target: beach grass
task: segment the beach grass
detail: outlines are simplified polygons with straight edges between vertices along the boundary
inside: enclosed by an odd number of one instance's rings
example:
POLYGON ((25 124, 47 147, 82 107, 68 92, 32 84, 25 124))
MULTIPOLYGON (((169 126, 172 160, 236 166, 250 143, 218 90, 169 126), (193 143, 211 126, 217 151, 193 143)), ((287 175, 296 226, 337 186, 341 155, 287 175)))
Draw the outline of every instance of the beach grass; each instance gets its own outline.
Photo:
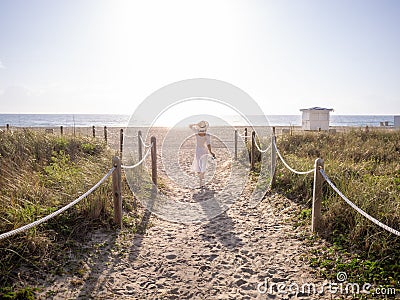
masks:
MULTIPOLYGON (((381 131, 356 129, 336 134, 322 132, 279 136, 277 146, 291 167, 301 171, 312 169, 315 159, 319 157, 324 159, 324 168, 327 175, 345 196, 370 215, 396 230, 400 230, 400 131, 381 131)), ((340 271, 346 271, 351 282, 366 282, 391 286, 400 284, 400 237, 386 231, 365 218, 353 209, 338 196, 328 184, 324 182, 323 187, 322 230, 319 234, 333 246, 325 250, 317 249, 311 259, 312 264, 320 268, 320 273, 331 279, 340 271)), ((276 188, 289 198, 302 203, 304 208, 297 217, 299 225, 310 226, 311 214, 313 179, 313 173, 305 176, 293 174, 278 161, 276 177, 276 188)))
MULTIPOLYGON (((0 132, 0 232, 4 233, 37 220, 53 212, 71 202, 88 190, 106 174, 111 167, 111 160, 113 153, 102 140, 84 137, 58 136, 38 131, 26 130, 19 130, 12 132, 0 132)), ((20 281, 19 267, 23 265, 35 276, 33 270, 63 272, 63 256, 78 249, 87 236, 94 228, 109 228, 113 226, 112 217, 113 213, 111 179, 108 179, 95 191, 81 202, 54 218, 38 226, 0 241, 0 287, 7 291, 20 281)))

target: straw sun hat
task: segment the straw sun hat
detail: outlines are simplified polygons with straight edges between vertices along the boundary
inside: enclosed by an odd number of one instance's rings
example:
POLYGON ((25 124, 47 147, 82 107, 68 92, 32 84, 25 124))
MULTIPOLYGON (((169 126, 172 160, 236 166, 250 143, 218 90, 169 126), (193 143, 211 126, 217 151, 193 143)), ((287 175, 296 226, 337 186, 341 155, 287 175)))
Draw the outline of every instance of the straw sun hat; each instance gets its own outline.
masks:
POLYGON ((200 121, 200 122, 196 124, 196 125, 198 132, 206 132, 208 127, 209 127, 209 123, 206 121, 200 121))

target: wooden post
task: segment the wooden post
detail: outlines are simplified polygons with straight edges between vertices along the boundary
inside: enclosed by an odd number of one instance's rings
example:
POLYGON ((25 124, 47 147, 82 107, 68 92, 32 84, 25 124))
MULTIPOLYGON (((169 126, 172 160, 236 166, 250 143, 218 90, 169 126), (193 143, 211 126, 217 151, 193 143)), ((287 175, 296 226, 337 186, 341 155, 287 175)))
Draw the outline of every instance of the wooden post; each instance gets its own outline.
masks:
POLYGON ((234 132, 234 144, 235 142, 234 148, 235 146, 234 151, 234 157, 236 161, 238 157, 237 149, 238 143, 238 132, 236 129, 234 132))
POLYGON ((251 148, 251 170, 254 170, 255 168, 255 137, 256 139, 255 135, 255 131, 252 131, 251 148))
POLYGON ((10 129, 10 125, 8 124, 6 124, 6 128, 8 132, 10 129))
POLYGON ((271 189, 274 185, 275 187, 275 183, 276 165, 276 150, 275 146, 276 142, 276 135, 275 127, 272 127, 272 134, 273 132, 271 139, 271 166, 272 170, 271 189))
POLYGON ((323 169, 324 163, 324 161, 320 158, 319 158, 315 160, 315 166, 314 164, 315 169, 314 174, 313 196, 312 211, 312 232, 315 232, 319 230, 321 223, 320 225, 321 219, 321 214, 322 192, 322 184, 324 179, 323 178, 320 172, 320 169, 323 169))
POLYGON ((139 161, 141 161, 143 156, 142 149, 142 133, 139 129, 138 134, 138 152, 139 158, 138 156, 139 161))
POLYGON ((123 129, 120 129, 120 154, 122 158, 123 144, 123 129))
POLYGON ((105 143, 107 143, 107 126, 104 126, 104 135, 105 143))
POLYGON ((95 127, 93 124, 92 129, 93 138, 95 138, 96 134, 95 133, 95 127))
POLYGON ((152 171, 152 180, 155 186, 156 185, 157 187, 157 158, 156 141, 156 137, 152 136, 151 139, 152 148, 151 149, 151 153, 152 171))
POLYGON ((63 126, 60 126, 60 133, 62 137, 63 135, 63 126))
POLYGON ((248 147, 248 131, 246 127, 244 130, 244 139, 246 151, 248 152, 249 161, 251 161, 251 152, 248 147))
POLYGON ((119 158, 117 157, 113 157, 112 163, 115 168, 115 169, 112 174, 112 179, 114 210, 114 221, 121 229, 122 227, 122 204, 121 183, 121 162, 119 158))

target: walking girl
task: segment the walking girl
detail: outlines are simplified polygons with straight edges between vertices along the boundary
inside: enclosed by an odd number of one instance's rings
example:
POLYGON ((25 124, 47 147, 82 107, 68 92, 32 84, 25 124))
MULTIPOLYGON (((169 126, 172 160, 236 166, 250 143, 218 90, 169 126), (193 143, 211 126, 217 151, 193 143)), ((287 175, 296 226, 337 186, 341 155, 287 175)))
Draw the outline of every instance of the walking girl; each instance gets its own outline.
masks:
POLYGON ((215 155, 211 149, 210 136, 207 132, 209 125, 207 121, 201 121, 196 124, 190 124, 189 126, 195 133, 196 140, 196 144, 195 155, 193 160, 192 167, 193 171, 197 173, 199 177, 200 184, 200 188, 204 188, 204 178, 207 166, 207 157, 210 153, 214 159, 215 155))

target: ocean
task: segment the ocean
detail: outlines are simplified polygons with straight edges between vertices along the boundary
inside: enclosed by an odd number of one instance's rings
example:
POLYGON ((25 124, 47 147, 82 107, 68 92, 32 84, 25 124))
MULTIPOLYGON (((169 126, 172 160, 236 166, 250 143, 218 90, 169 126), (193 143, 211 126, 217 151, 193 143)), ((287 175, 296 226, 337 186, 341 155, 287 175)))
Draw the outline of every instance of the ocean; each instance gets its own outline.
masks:
MULTIPOLYGON (((130 118, 130 115, 114 114, 0 114, 0 127, 4 127, 8 124, 13 127, 57 127, 61 126, 68 127, 87 127, 96 126, 119 127, 123 128, 127 126, 130 118)), ((382 122, 387 122, 388 126, 393 126, 394 122, 394 115, 336 115, 332 114, 330 117, 330 126, 342 126, 365 127, 365 126, 376 127, 380 126, 382 122)), ((270 126, 301 126, 301 115, 268 115, 267 118, 270 126)), ((226 116, 221 118, 229 121, 233 124, 238 126, 242 125, 239 116, 226 116)), ((265 125, 257 121, 257 116, 253 118, 256 126, 265 125)), ((147 126, 151 124, 134 124, 140 126, 147 126)), ((213 124, 212 125, 217 126, 220 124, 213 124)))

